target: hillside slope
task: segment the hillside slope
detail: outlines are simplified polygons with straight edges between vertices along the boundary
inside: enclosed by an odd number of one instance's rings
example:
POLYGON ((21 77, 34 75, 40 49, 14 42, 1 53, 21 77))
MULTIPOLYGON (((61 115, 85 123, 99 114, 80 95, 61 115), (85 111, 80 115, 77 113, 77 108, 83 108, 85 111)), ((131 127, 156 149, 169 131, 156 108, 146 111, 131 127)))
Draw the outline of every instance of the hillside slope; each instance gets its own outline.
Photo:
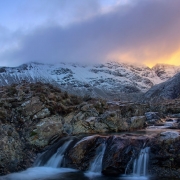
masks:
POLYGON ((152 101, 156 101, 168 99, 174 99, 179 97, 180 95, 180 73, 177 73, 175 76, 164 82, 156 85, 149 90, 145 93, 145 99, 148 99, 152 101))

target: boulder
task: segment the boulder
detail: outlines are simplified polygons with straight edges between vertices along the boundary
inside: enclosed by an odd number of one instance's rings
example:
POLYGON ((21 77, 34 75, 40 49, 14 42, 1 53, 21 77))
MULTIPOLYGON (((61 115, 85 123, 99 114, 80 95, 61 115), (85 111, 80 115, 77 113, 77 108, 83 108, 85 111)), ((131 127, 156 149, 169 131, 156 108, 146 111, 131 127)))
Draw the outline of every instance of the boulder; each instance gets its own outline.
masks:
POLYGON ((145 127, 146 117, 144 116, 133 116, 135 117, 131 117, 130 121, 130 125, 129 129, 131 130, 143 128, 145 127))
POLYGON ((47 145, 52 137, 56 135, 62 136, 63 130, 62 118, 59 116, 51 116, 53 117, 45 118, 43 119, 32 128, 27 135, 27 139, 31 145, 34 145, 38 147, 43 147, 47 145))
POLYGON ((167 131, 160 133, 160 140, 163 141, 165 140, 166 141, 175 139, 179 137, 179 132, 175 131, 167 131))
POLYGON ((77 169, 84 170, 88 170, 89 166, 96 154, 96 150, 106 139, 106 137, 95 135, 93 136, 89 136, 82 139, 74 145, 74 147, 69 151, 68 155, 72 163, 77 169))
POLYGON ((146 112, 145 114, 146 120, 148 124, 154 124, 161 120, 161 117, 159 113, 157 112, 146 112))
POLYGON ((171 179, 176 179, 180 178, 180 168, 179 170, 180 162, 180 148, 179 150, 180 145, 180 141, 179 132, 175 131, 167 131, 162 133, 160 133, 152 142, 151 140, 150 147, 151 147, 150 151, 149 170, 149 174, 156 176, 157 178, 160 177, 165 177, 171 179))
POLYGON ((42 110, 44 107, 43 103, 40 101, 39 97, 35 96, 36 97, 33 97, 29 100, 24 102, 21 106, 22 106, 24 115, 27 116, 33 116, 42 110))

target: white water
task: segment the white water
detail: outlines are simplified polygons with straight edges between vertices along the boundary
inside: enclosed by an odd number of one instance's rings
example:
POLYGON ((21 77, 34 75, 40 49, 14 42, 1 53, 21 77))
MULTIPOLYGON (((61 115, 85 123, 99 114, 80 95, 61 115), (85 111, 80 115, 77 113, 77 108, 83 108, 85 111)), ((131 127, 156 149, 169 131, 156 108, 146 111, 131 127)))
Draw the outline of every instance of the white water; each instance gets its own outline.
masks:
POLYGON ((106 144, 104 142, 97 150, 96 154, 97 152, 97 154, 95 158, 92 162, 89 168, 88 172, 85 173, 85 175, 91 179, 92 179, 97 176, 101 176, 102 166, 102 162, 104 154, 106 148, 106 144))
POLYGON ((89 169, 89 171, 94 172, 101 172, 102 170, 102 162, 104 154, 106 147, 105 143, 103 143, 102 145, 101 143, 100 150, 100 151, 95 158, 91 165, 89 169))
POLYGON ((62 175, 61 174, 69 172, 74 172, 78 171, 73 169, 67 168, 60 168, 44 167, 33 167, 21 172, 15 173, 10 174, 5 176, 0 177, 0 180, 43 180, 41 179, 45 180, 48 179, 48 180, 52 178, 55 179, 62 175))
POLYGON ((95 135, 91 136, 89 136, 85 137, 76 143, 73 148, 74 148, 79 144, 84 141, 86 141, 92 139, 95 135))
MULTIPOLYGON (((72 140, 65 142, 57 151, 48 161, 43 167, 34 167, 18 173, 14 173, 4 176, 0 176, 0 180, 51 180, 49 179, 56 180, 65 179, 65 173, 70 172, 74 172, 78 170, 76 170, 68 168, 58 168, 62 163, 63 157, 65 152, 73 140, 72 140)), ((140 153, 138 158, 134 161, 133 176, 121 176, 120 179, 125 180, 146 180, 150 179, 146 176, 147 174, 148 163, 149 157, 149 147, 142 149, 140 153)), ((86 177, 85 176, 85 180, 86 178, 94 180, 99 178, 103 178, 102 173, 101 175, 102 167, 102 163, 106 147, 106 143, 102 143, 97 149, 96 151, 96 155, 89 168, 88 172, 84 173, 86 177)))
POLYGON ((64 153, 68 147, 69 145, 73 140, 70 140, 66 142, 59 148, 58 148, 57 152, 50 158, 46 164, 44 164, 44 166, 49 167, 53 167, 55 168, 61 166, 63 160, 64 154, 64 153))
POLYGON ((137 176, 147 176, 148 165, 149 159, 149 149, 151 148, 147 147, 141 150, 138 158, 136 159, 135 160, 133 166, 133 174, 137 176))

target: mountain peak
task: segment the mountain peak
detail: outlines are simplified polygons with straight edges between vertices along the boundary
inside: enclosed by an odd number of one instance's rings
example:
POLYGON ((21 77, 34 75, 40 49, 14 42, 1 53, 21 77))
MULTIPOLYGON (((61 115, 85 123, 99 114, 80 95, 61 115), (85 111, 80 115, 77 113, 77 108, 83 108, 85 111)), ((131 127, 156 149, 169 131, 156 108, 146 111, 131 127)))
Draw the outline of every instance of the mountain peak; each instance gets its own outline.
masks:
POLYGON ((152 67, 152 69, 161 68, 169 68, 178 67, 178 66, 170 64, 157 63, 157 64, 152 67))
POLYGON ((167 64, 161 64, 160 63, 156 64, 156 65, 152 67, 152 69, 157 75, 161 80, 165 81, 172 77, 177 73, 180 72, 180 66, 178 66, 167 64))

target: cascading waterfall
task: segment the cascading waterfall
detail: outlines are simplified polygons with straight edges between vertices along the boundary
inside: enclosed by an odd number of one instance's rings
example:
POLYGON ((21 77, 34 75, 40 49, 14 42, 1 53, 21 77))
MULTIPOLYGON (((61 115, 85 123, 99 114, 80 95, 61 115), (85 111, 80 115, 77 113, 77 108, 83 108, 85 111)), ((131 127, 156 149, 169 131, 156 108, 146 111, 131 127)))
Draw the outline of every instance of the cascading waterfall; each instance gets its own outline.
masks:
POLYGON ((143 149, 141 149, 141 150, 138 158, 136 159, 135 160, 133 166, 133 174, 135 175, 142 176, 146 176, 147 174, 148 167, 149 157, 149 153, 150 149, 151 148, 147 147, 143 149))
POLYGON ((61 166, 63 160, 64 154, 69 145, 73 140, 70 140, 66 142, 59 148, 58 148, 57 152, 48 160, 46 164, 44 164, 44 166, 49 167, 57 167, 61 166))
POLYGON ((106 144, 104 143, 102 144, 100 144, 102 145, 98 148, 96 154, 97 152, 97 154, 91 165, 89 169, 90 172, 101 172, 102 170, 102 162, 104 154, 106 148, 106 144))
MULTIPOLYGON (((61 168, 67 166, 66 163, 69 162, 69 158, 65 159, 66 155, 68 156, 71 151, 72 146, 74 149, 80 143, 87 140, 91 140, 94 136, 89 136, 80 140, 76 138, 64 138, 53 145, 40 155, 35 162, 34 167, 30 168, 25 171, 19 173, 15 173, 2 177, 6 180, 33 180, 40 179, 44 180, 53 179, 58 179, 68 176, 72 177, 71 173, 75 173, 78 178, 80 174, 75 170, 70 168, 61 168), (63 162, 65 162, 63 167, 63 162)), ((148 180, 147 172, 148 168, 149 154, 150 148, 146 147, 140 151, 138 158, 134 160, 136 154, 135 148, 133 151, 133 155, 128 163, 125 171, 127 172, 132 170, 132 164, 133 166, 133 175, 126 175, 120 176, 120 179, 125 180, 139 179, 148 180)), ((109 149, 109 143, 108 146, 104 137, 101 143, 96 149, 94 158, 91 162, 89 168, 85 173, 81 174, 82 179, 88 179, 92 180, 97 179, 101 179, 102 165, 103 160, 107 145, 109 149)), ((87 157, 92 157, 91 154, 87 154, 87 157)), ((86 152, 90 153, 93 151, 88 151, 86 152)), ((105 163, 107 161, 104 159, 105 163)), ((73 177, 74 180, 77 179, 73 177)))

